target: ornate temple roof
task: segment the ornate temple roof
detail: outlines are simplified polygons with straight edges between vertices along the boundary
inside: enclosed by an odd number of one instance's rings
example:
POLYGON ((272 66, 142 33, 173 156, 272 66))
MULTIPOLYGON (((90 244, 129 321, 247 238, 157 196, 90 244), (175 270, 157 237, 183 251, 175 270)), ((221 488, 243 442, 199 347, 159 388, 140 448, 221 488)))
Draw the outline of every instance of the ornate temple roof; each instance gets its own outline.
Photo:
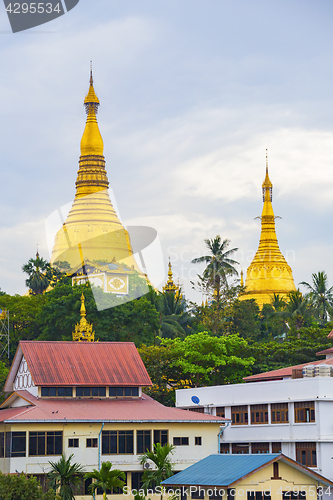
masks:
POLYGON ((269 177, 268 170, 267 149, 266 152, 266 173, 264 181, 262 185, 263 199, 263 208, 261 218, 261 234, 258 249, 250 265, 247 270, 245 285, 247 294, 238 296, 240 300, 256 299, 260 308, 265 303, 270 303, 274 293, 284 297, 291 291, 296 291, 291 268, 286 261, 279 248, 275 226, 275 217, 272 205, 272 195, 273 185, 269 177))

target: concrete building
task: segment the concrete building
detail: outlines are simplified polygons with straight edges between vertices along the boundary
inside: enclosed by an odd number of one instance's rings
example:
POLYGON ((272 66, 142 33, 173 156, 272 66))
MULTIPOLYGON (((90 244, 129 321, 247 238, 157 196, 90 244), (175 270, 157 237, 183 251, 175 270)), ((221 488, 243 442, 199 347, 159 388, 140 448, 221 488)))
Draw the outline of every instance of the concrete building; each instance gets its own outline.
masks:
POLYGON ((221 432, 220 445, 220 453, 231 454, 282 453, 328 478, 333 481, 333 426, 332 422, 333 402, 333 379, 332 374, 333 348, 317 354, 326 355, 326 359, 251 376, 244 380, 248 383, 203 388, 178 390, 176 394, 176 407, 193 410, 230 419, 232 423, 221 432))
MULTIPOLYGON (((144 394, 142 388, 150 386, 151 381, 134 344, 122 342, 53 342, 20 341, 4 390, 11 393, 0 409, 0 471, 8 473, 23 472, 35 475, 44 483, 46 473, 50 470, 49 461, 57 461, 63 452, 67 457, 73 452, 75 461, 85 466, 86 472, 100 467, 102 461, 111 461, 114 467, 126 472, 126 483, 129 488, 140 488, 143 467, 140 463, 140 456, 155 443, 172 443, 177 447, 174 457, 175 469, 179 471, 210 454, 218 452, 218 437, 221 425, 226 424, 223 418, 166 407, 144 394)), ((91 499, 86 481, 78 492, 80 499, 91 499)))

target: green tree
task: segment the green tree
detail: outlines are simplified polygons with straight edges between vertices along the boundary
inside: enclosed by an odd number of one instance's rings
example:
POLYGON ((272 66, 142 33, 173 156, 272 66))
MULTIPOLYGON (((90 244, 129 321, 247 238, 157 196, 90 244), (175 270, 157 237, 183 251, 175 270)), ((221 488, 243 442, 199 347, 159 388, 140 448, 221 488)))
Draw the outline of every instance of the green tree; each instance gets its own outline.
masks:
POLYGON ((0 498, 3 500, 56 500, 55 493, 52 489, 43 494, 42 487, 35 477, 27 477, 24 473, 18 474, 4 474, 0 471, 0 498))
POLYGON ((184 337, 190 333, 194 318, 187 310, 187 304, 182 295, 182 291, 180 288, 178 293, 170 292, 172 291, 163 292, 158 295, 158 300, 156 306, 157 309, 160 314, 160 337, 167 338, 184 337))
POLYGON ((99 471, 95 469, 91 472, 86 473, 84 477, 86 479, 90 478, 96 480, 89 485, 89 489, 92 495, 97 489, 101 489, 103 492, 103 500, 107 500, 107 493, 108 491, 112 492, 113 489, 122 490, 125 484, 125 473, 118 469, 111 470, 112 465, 109 461, 107 462, 103 462, 99 471))
POLYGON ((174 339, 161 339, 161 345, 169 348, 173 366, 180 369, 182 379, 178 382, 187 386, 194 387, 223 384, 229 382, 233 383, 242 381, 242 378, 251 372, 250 368, 254 361, 254 359, 247 357, 247 342, 236 334, 223 337, 210 336, 207 332, 199 332, 199 333, 187 336, 184 340, 178 338, 174 339))
POLYGON ((105 295, 109 296, 114 294, 104 294, 100 289, 94 289, 94 295, 89 285, 73 285, 60 284, 45 294, 45 303, 36 320, 39 325, 41 333, 39 340, 71 340, 74 327, 80 320, 80 297, 84 292, 87 315, 87 320, 93 324, 96 340, 105 341, 133 341, 138 346, 144 343, 148 345, 153 343, 159 329, 159 315, 154 306, 144 296, 124 304, 121 298, 107 296, 105 300, 114 301, 114 307, 109 307, 103 310, 97 311, 95 297, 101 305, 105 295))
POLYGON ((24 296, 16 295, 12 296, 7 294, 0 297, 0 309, 5 309, 9 311, 10 346, 10 359, 12 359, 16 351, 17 346, 20 339, 25 340, 34 340, 38 338, 41 333, 39 318, 40 311, 41 311, 45 302, 45 295, 35 295, 24 296))
POLYGON ((308 363, 317 359, 316 353, 331 347, 331 339, 327 338, 328 334, 333 327, 333 323, 328 323, 327 328, 315 327, 302 327, 298 330, 291 331, 287 340, 281 343, 274 341, 259 343, 254 343, 248 346, 248 355, 252 356, 255 360, 252 369, 252 373, 255 374, 278 369, 299 364, 308 363), (300 338, 297 337, 300 333, 300 338))
MULTIPOLYGON (((300 330, 301 326, 305 326, 306 320, 310 318, 311 315, 309 299, 303 296, 299 289, 288 294, 288 300, 287 305, 283 314, 285 317, 290 318, 293 323, 295 324, 296 330, 300 330)), ((300 338, 300 331, 297 336, 300 338)))
POLYGON ((202 277, 206 283, 207 288, 212 287, 214 291, 214 298, 217 304, 217 309, 220 309, 220 290, 222 284, 226 284, 228 276, 239 275, 234 266, 240 263, 230 258, 232 254, 236 252, 238 248, 228 249, 231 240, 226 239, 222 241, 220 235, 218 235, 214 238, 204 240, 208 249, 210 254, 199 257, 192 260, 192 263, 206 263, 207 266, 203 273, 202 277))
POLYGON ((242 337, 250 341, 257 341, 261 339, 260 322, 260 310, 255 299, 241 301, 237 299, 231 303, 226 312, 226 328, 229 333, 238 334, 242 337))
POLYGON ((333 287, 328 288, 328 279, 327 274, 323 271, 312 274, 312 285, 304 281, 303 280, 300 284, 306 287, 309 291, 309 295, 310 301, 314 307, 315 312, 319 319, 322 324, 326 323, 328 319, 328 312, 329 308, 333 305, 333 287))
POLYGON ((74 500, 74 487, 79 485, 82 480, 82 474, 84 473, 84 469, 79 463, 72 463, 73 454, 71 454, 67 460, 63 454, 57 462, 48 461, 51 467, 51 471, 47 474, 51 485, 54 490, 59 490, 59 493, 62 500, 74 500))
POLYGON ((30 276, 26 279, 26 286, 31 290, 32 294, 37 295, 44 293, 50 284, 52 280, 53 275, 51 265, 47 261, 40 257, 38 251, 35 259, 29 259, 28 263, 23 265, 22 267, 22 271, 30 276))
MULTIPOLYGON (((143 483, 143 488, 146 494, 148 489, 161 485, 162 481, 171 477, 174 473, 174 469, 171 457, 175 450, 175 446, 167 443, 163 446, 158 442, 154 447, 153 451, 148 451, 140 458, 140 464, 145 465, 149 460, 153 462, 155 466, 154 469, 147 469, 144 471, 142 479, 143 483)), ((163 489, 162 489, 160 498, 163 499, 163 489)))
POLYGON ((145 388, 144 392, 163 404, 169 406, 174 406, 175 402, 175 395, 174 391, 178 386, 183 376, 181 369, 173 364, 176 358, 175 353, 171 352, 171 348, 168 346, 160 345, 148 346, 142 345, 139 349, 139 353, 152 381, 153 387, 145 388))

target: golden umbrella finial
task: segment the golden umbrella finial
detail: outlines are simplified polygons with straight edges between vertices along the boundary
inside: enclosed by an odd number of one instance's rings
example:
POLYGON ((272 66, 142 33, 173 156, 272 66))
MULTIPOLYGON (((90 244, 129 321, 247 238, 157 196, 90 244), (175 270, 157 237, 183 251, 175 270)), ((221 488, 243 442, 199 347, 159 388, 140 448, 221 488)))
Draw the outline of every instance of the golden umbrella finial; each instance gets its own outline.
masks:
POLYGON ((81 298, 81 306, 80 310, 81 318, 80 322, 75 326, 75 330, 72 335, 74 341, 87 341, 94 342, 94 332, 92 331, 93 325, 86 320, 86 316, 85 299, 83 292, 81 298))

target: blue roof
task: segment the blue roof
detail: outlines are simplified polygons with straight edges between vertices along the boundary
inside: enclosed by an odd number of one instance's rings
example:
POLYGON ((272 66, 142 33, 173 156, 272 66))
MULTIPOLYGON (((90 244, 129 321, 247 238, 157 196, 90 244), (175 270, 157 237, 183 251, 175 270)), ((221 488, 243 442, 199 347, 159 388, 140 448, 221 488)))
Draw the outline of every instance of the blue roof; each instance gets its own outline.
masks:
POLYGON ((169 485, 178 486, 187 485, 200 486, 227 486, 242 478, 242 477, 263 466, 273 460, 281 456, 280 454, 241 454, 235 455, 221 454, 211 455, 162 482, 163 485, 169 485))

